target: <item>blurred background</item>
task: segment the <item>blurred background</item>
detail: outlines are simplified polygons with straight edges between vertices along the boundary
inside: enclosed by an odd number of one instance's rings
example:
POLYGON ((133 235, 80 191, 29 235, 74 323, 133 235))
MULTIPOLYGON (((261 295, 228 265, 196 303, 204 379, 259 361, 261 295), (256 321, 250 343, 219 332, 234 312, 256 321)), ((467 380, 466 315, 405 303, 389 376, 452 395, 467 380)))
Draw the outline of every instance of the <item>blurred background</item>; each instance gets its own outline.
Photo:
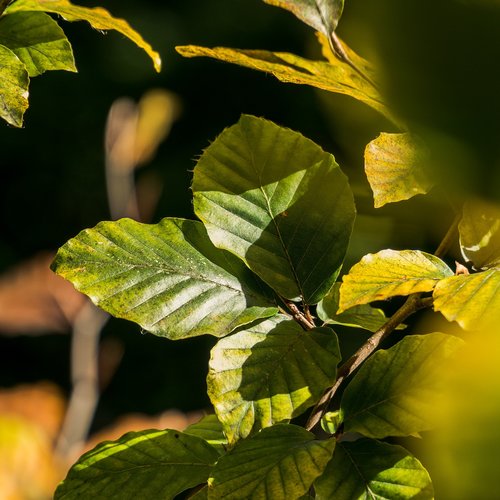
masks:
MULTIPOLYGON (((134 173, 137 185, 142 187, 142 207, 150 223, 167 216, 193 218, 190 190, 191 172, 201 151, 226 127, 235 123, 242 112, 261 116, 298 131, 333 153, 354 187, 359 217, 346 264, 346 270, 364 254, 385 248, 434 250, 454 216, 443 204, 443 193, 438 188, 425 198, 418 196, 407 202, 376 210, 363 171, 363 148, 382 131, 394 131, 391 125, 375 112, 345 96, 327 94, 308 87, 280 83, 272 76, 202 58, 184 59, 173 50, 176 45, 221 46, 291 52, 315 59, 321 58, 313 31, 289 14, 257 0, 142 0, 102 0, 98 4, 128 21, 162 55, 163 71, 156 75, 148 56, 115 31, 102 35, 83 23, 59 22, 72 43, 79 73, 50 72, 31 80, 30 105, 22 131, 0 124, 0 273, 0 413, 16 406, 38 417, 47 412, 53 439, 57 434, 71 390, 71 322, 83 304, 67 285, 55 284, 46 269, 54 251, 81 230, 111 218, 106 189, 104 135, 109 109, 118 98, 127 97, 137 102, 151 89, 163 89, 174 95, 176 118, 169 134, 152 159, 134 173)), ((99 362, 100 394, 90 433, 99 433, 131 415, 147 427, 184 425, 209 407, 205 384, 211 337, 175 342, 144 334, 137 325, 114 319, 103 321, 99 362)), ((476 120, 473 103, 467 109, 466 121, 456 114, 445 115, 470 88, 470 84, 435 88, 435 80, 426 80, 434 69, 412 65, 406 57, 413 54, 414 60, 427 63, 430 58, 418 57, 419 46, 431 53, 437 40, 422 44, 420 40, 428 11, 417 8, 422 2, 410 2, 414 18, 404 13, 405 8, 387 0, 372 6, 360 1, 347 1, 339 32, 352 48, 385 67, 386 89, 394 89, 392 102, 398 112, 424 133, 429 130, 430 108, 442 105, 441 119, 428 137, 443 137, 442 130, 453 124, 452 137, 468 134, 473 148, 497 150, 493 131, 483 142, 469 120, 476 120), (456 90, 444 104, 439 97, 450 89, 456 90), (434 89, 433 95, 416 91, 434 89), (409 39, 404 33, 413 26, 409 39)), ((445 15, 448 5, 468 2, 441 1, 436 4, 440 17, 432 32, 450 28, 445 15)), ((338 332, 345 337, 346 355, 366 338, 364 334, 338 332)), ((4 423, 14 436, 17 423, 4 423)), ((430 60, 439 67, 442 55, 430 60)), ((454 28, 457 44, 462 33, 454 28)), ((451 76, 444 70, 436 78, 451 76)), ((481 107, 487 108, 487 101, 480 100, 481 107)), ((471 172, 463 170, 466 181, 471 172)))

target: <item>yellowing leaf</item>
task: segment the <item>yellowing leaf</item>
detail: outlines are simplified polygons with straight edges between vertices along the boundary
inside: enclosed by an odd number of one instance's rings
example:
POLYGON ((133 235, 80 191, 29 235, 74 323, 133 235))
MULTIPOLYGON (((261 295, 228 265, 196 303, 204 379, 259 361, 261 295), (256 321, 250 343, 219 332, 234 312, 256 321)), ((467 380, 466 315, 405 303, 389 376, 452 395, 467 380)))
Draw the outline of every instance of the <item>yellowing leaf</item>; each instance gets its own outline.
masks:
POLYGON ((428 155, 422 144, 419 144, 409 133, 399 134, 382 133, 378 138, 368 144, 365 151, 365 171, 374 195, 374 206, 378 208, 388 203, 406 200, 418 194, 426 194, 433 185, 425 168, 425 163, 428 155))
POLYGON ((483 327, 494 324, 500 309, 500 271, 492 269, 487 271, 469 275, 452 276, 442 280, 437 284, 433 294, 434 298, 434 309, 442 313, 448 321, 456 321, 463 328, 469 330, 483 327))
POLYGON ((482 269, 500 266, 500 208, 498 205, 480 200, 471 200, 464 204, 463 213, 463 217, 459 225, 460 241, 462 253, 465 259, 473 263, 476 269, 482 269))
POLYGON ((451 269, 440 259, 424 252, 411 250, 397 251, 388 249, 374 254, 368 254, 357 264, 352 267, 348 274, 343 277, 343 282, 340 289, 340 300, 338 314, 356 305, 369 303, 378 300, 383 300, 399 295, 403 296, 418 292, 425 292, 433 290, 437 282, 443 278, 453 275, 451 269))
POLYGON ((390 120, 394 121, 381 96, 374 86, 361 76, 347 64, 339 60, 332 60, 332 62, 309 60, 293 54, 258 50, 248 50, 217 47, 212 49, 204 47, 190 45, 175 47, 178 52, 185 57, 205 56, 272 74, 281 81, 298 84, 305 84, 331 92, 348 95, 370 106, 385 116, 390 120))
POLYGON ((113 17, 107 10, 99 7, 92 8, 74 5, 67 0, 17 0, 4 12, 7 14, 23 11, 39 11, 57 14, 64 18, 67 21, 86 21, 90 23, 93 28, 100 30, 116 30, 128 38, 145 51, 153 61, 155 69, 159 72, 161 69, 161 59, 159 55, 125 20, 113 17))
POLYGON ((28 107, 29 83, 29 76, 25 66, 12 50, 0 44, 0 117, 7 121, 11 125, 18 127, 22 126, 24 113, 28 107))

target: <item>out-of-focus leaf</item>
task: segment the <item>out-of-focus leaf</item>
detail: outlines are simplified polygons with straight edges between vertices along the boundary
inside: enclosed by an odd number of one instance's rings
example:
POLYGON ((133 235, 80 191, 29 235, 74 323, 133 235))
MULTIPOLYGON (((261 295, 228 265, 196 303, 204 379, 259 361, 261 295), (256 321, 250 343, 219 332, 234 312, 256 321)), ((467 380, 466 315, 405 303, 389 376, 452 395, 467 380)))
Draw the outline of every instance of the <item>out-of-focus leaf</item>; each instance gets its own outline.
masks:
POLYGON ((331 92, 348 95, 366 104, 379 112, 390 120, 395 121, 376 88, 345 62, 336 59, 334 64, 323 61, 312 61, 293 54, 258 50, 249 50, 226 48, 222 47, 210 48, 190 45, 176 47, 177 51, 185 57, 205 56, 272 74, 281 81, 298 84, 305 84, 331 92))
POLYGON ((365 171, 374 195, 374 206, 378 208, 388 203, 406 200, 418 194, 424 194, 428 192, 433 184, 426 169, 428 154, 423 145, 419 143, 409 133, 399 134, 382 133, 379 137, 368 144, 365 151, 365 171))
POLYGON ((161 59, 159 55, 125 20, 113 17, 107 10, 99 7, 92 8, 75 5, 68 0, 17 0, 7 8, 5 13, 10 14, 16 12, 23 12, 38 11, 58 14, 67 21, 86 21, 90 23, 93 28, 100 30, 115 30, 128 38, 145 51, 152 60, 155 68, 158 73, 161 69, 161 59))
POLYGON ((0 116, 11 125, 18 127, 23 126, 23 117, 24 113, 28 107, 29 85, 29 77, 28 72, 24 64, 12 50, 0 44, 0 116))
POLYGON ((315 481, 316 498, 320 500, 352 500, 367 499, 388 500, 432 500, 434 496, 432 483, 428 473, 419 461, 406 450, 400 446, 392 445, 369 439, 362 439, 354 442, 341 442, 337 443, 332 459, 327 466, 323 474, 315 481))
POLYGON ((313 434, 298 426, 286 424, 280 424, 264 429, 254 436, 240 442, 227 454, 219 459, 212 472, 209 482, 208 498, 215 500, 223 498, 257 498, 277 500, 296 500, 306 494, 314 481, 323 471, 331 457, 335 446, 335 439, 319 441, 314 439, 313 434))
POLYGON ((364 256, 360 262, 352 267, 348 274, 343 277, 343 282, 340 289, 340 296, 339 313, 359 304, 366 304, 373 301, 386 299, 399 295, 403 296, 418 292, 425 292, 433 290, 439 280, 454 275, 452 271, 442 260, 425 252, 409 250, 397 251, 388 249, 377 253, 364 256))
POLYGON ((124 494, 129 498, 174 498, 177 494, 207 481, 212 466, 217 460, 219 455, 216 450, 207 444, 203 439, 172 430, 159 431, 150 430, 139 432, 131 432, 116 441, 103 443, 81 457, 70 470, 66 478, 56 490, 54 498, 58 500, 63 499, 102 498, 124 498, 124 494))
POLYGON ((264 0, 265 3, 283 8, 293 13, 298 18, 305 23, 326 36, 330 36, 336 28, 343 11, 344 5, 344 0, 264 0))
POLYGON ((379 350, 364 363, 344 392, 341 404, 345 431, 359 433, 370 438, 384 438, 388 436, 408 436, 432 428, 436 420, 435 407, 442 396, 444 379, 447 372, 447 364, 463 344, 462 340, 456 337, 439 333, 435 333, 419 336, 408 336, 388 350, 379 350))
POLYGON ((354 200, 347 179, 338 166, 333 156, 325 152, 317 145, 300 134, 263 119, 244 114, 237 124, 225 130, 205 151, 194 170, 193 188, 195 212, 204 223, 211 239, 216 246, 230 251, 245 261, 250 268, 283 297, 292 300, 303 300, 309 304, 317 303, 328 291, 340 270, 348 244, 355 216, 354 200))
POLYGON ((452 276, 438 282, 433 292, 434 302, 434 309, 442 313, 448 321, 456 321, 463 328, 469 330, 493 324, 497 321, 500 304, 500 271, 495 268, 475 274, 452 276))
POLYGON ((277 312, 269 291, 238 259, 227 252, 213 247, 201 222, 167 218, 155 225, 145 225, 126 218, 115 222, 102 222, 92 229, 85 230, 65 244, 58 252, 52 266, 53 270, 73 283, 76 288, 87 295, 100 307, 113 315, 139 323, 145 329, 157 335, 177 339, 206 334, 224 336, 237 327, 263 317, 271 316, 277 312))
POLYGON ((30 77, 36 76, 48 70, 63 70, 77 72, 71 46, 63 31, 51 17, 41 12, 19 12, 0 17, 0 43, 14 52, 26 67, 30 77))
POLYGON ((223 432, 223 427, 216 415, 207 415, 200 420, 200 421, 190 425, 183 431, 187 434, 196 436, 201 438, 218 450, 223 451, 228 443, 227 439, 223 432))
POLYGON ((500 267, 500 209, 499 205, 477 199, 475 200, 470 200, 464 204, 462 220, 459 225, 460 243, 463 256, 468 261, 472 262, 476 269, 486 269, 494 267, 500 267))
POLYGON ((335 382, 337 364, 340 359, 338 341, 334 332, 328 328, 318 328, 305 332, 299 324, 281 315, 236 333, 218 342, 212 351, 207 382, 209 395, 230 442, 246 437, 253 431, 281 422, 285 422, 302 413, 317 402, 324 390, 335 382))
MULTIPOLYGON (((388 319, 383 310, 364 304, 353 307, 340 314, 337 314, 340 298, 340 283, 335 283, 333 287, 323 299, 318 303, 317 310, 318 317, 327 324, 338 324, 347 326, 358 327, 374 332, 386 323, 388 319)), ((404 328, 404 324, 397 327, 400 329, 404 328)))

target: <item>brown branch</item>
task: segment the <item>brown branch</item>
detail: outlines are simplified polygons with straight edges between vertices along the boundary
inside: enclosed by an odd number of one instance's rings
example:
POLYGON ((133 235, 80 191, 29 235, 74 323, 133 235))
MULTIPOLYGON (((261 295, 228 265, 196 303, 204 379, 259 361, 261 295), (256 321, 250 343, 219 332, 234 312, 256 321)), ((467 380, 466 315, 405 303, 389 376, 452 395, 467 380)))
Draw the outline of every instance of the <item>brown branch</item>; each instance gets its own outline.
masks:
POLYGON ((290 301, 285 300, 286 305, 292 314, 295 321, 296 321, 307 330, 311 330, 316 326, 313 321, 312 318, 308 318, 297 306, 297 305, 290 301))
POLYGON ((310 431, 317 425, 323 415, 326 411, 331 400, 342 383, 356 369, 380 346, 381 342, 385 339, 407 318, 414 313, 432 304, 432 300, 422 299, 420 294, 414 294, 409 296, 407 300, 399 310, 378 330, 359 348, 357 352, 340 367, 337 374, 337 379, 334 385, 324 393, 314 409, 306 425, 306 429, 310 431))

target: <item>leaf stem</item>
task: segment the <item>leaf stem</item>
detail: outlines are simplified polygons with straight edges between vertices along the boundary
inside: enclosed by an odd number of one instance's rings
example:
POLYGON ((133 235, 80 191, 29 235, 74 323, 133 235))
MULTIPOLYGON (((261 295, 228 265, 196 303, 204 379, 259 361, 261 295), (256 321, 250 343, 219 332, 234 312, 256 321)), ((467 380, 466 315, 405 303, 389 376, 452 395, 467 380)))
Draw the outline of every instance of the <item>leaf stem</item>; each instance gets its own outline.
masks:
POLYGON ((0 0, 0 16, 3 15, 5 10, 13 0, 0 0))
POLYGON ((458 230, 458 226, 462 218, 462 214, 458 213, 452 223, 446 234, 440 243, 434 254, 437 257, 443 257, 448 252, 454 241, 456 237, 458 230))
POLYGON ((366 343, 361 346, 356 353, 352 356, 339 368, 335 384, 325 392, 315 407, 306 425, 306 429, 310 431, 316 426, 327 409, 329 404, 342 382, 355 370, 380 346, 381 342, 385 339, 408 317, 419 310, 428 307, 432 304, 432 300, 422 299, 420 292, 409 296, 406 301, 387 322, 368 339, 366 343))
POLYGON ((305 314, 298 308, 296 304, 290 301, 286 300, 285 299, 285 303, 292 314, 293 318, 303 327, 307 330, 311 330, 316 326, 312 320, 312 318, 308 318, 308 310, 306 314, 305 314))

